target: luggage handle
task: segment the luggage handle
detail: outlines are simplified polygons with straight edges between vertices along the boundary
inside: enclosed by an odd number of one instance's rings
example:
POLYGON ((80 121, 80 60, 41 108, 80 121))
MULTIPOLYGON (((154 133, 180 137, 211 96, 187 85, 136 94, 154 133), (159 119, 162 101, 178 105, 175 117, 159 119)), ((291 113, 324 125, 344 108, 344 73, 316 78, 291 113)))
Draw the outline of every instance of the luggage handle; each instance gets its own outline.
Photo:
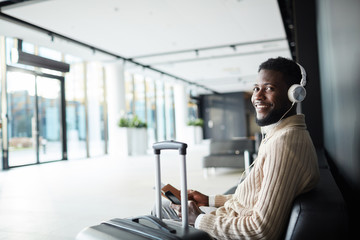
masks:
POLYGON ((154 152, 157 156, 158 155, 160 154, 160 150, 164 150, 166 149, 171 150, 171 149, 175 150, 179 150, 179 154, 182 155, 186 155, 186 152, 187 144, 180 142, 175 141, 173 140, 169 140, 171 141, 166 141, 158 142, 153 144, 154 152))
POLYGON ((140 220, 147 220, 151 222, 157 226, 157 227, 161 229, 169 232, 170 233, 176 233, 176 229, 174 229, 170 227, 166 224, 157 218, 153 216, 149 215, 144 215, 146 216, 141 216, 130 219, 134 222, 139 223, 140 220))
POLYGON ((188 203, 187 205, 188 199, 187 189, 186 166, 186 150, 188 144, 171 140, 167 141, 158 142, 153 144, 154 151, 156 158, 156 182, 155 186, 156 194, 156 215, 161 221, 162 217, 161 212, 162 212, 161 191, 161 177, 160 158, 160 154, 161 150, 179 150, 179 154, 182 155, 182 159, 180 167, 181 175, 181 206, 182 222, 182 226, 186 231, 189 227, 188 222, 188 203))

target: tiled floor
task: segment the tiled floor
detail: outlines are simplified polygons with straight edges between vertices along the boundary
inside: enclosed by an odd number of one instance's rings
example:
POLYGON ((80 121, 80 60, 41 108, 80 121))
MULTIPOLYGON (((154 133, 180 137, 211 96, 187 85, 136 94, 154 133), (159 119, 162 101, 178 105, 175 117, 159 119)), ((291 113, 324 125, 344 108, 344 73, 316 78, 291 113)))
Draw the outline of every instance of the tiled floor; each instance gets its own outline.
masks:
MULTIPOLYGON (((11 169, 7 171, 0 171, 0 240, 66 240, 75 239, 77 233, 87 226, 96 225, 102 221, 117 217, 127 217, 148 214, 154 205, 155 194, 153 188, 155 180, 154 155, 150 155, 123 158, 115 156, 108 156, 96 158, 66 161, 11 169)), ((241 170, 221 169, 205 178, 201 166, 201 158, 209 152, 207 142, 193 147, 189 146, 187 159, 188 187, 209 194, 221 193, 237 183, 241 174, 241 170)), ((164 151, 162 155, 162 178, 164 183, 170 183, 176 187, 180 187, 178 151, 164 151)))

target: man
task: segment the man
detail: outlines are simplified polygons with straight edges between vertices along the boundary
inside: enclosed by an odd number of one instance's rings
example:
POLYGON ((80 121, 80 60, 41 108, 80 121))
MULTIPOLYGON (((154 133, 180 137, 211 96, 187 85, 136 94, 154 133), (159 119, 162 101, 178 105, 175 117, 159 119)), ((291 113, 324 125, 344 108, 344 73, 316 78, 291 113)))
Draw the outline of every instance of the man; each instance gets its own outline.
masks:
MULTIPOLYGON (((285 229, 293 202, 296 196, 310 190, 318 183, 319 173, 316 153, 313 144, 306 127, 304 115, 297 115, 295 103, 290 101, 288 97, 288 89, 294 84, 299 84, 302 77, 301 67, 292 60, 279 57, 274 59, 269 59, 260 65, 257 79, 254 85, 252 97, 252 103, 256 112, 256 122, 261 127, 264 137, 259 148, 258 154, 250 173, 238 186, 234 194, 224 195, 208 196, 193 190, 188 190, 189 202, 189 222, 197 228, 204 230, 217 239, 279 239, 285 229), (199 206, 211 206, 218 207, 215 211, 205 214, 200 210, 199 206)), ((180 205, 171 205, 175 210, 180 211, 180 205)))

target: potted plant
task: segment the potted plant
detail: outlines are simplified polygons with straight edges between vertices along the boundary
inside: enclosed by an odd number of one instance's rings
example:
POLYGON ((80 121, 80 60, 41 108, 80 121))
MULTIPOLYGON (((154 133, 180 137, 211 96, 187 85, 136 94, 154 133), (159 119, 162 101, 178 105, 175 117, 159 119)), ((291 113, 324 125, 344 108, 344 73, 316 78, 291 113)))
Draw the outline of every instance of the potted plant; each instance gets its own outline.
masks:
POLYGON ((189 136, 193 139, 189 140, 189 142, 193 142, 195 144, 201 143, 203 136, 202 128, 204 123, 203 119, 199 118, 195 118, 197 119, 192 119, 187 122, 187 125, 190 130, 190 132, 189 136))
POLYGON ((141 120, 138 116, 134 115, 128 115, 127 117, 123 117, 119 119, 118 126, 121 128, 123 128, 125 133, 122 135, 126 135, 127 153, 127 155, 141 155, 146 154, 147 146, 147 123, 141 120))
POLYGON ((202 127, 203 125, 203 119, 199 118, 197 118, 195 119, 189 120, 187 123, 188 126, 198 126, 202 127))

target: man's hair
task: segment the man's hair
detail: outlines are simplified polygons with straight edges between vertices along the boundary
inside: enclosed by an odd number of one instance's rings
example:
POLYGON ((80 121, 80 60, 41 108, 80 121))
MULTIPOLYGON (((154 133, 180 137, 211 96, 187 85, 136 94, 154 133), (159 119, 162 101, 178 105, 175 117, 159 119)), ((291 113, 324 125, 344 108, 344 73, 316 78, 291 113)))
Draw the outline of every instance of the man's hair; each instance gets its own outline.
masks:
POLYGON ((289 87, 294 84, 300 84, 300 81, 302 77, 300 68, 297 64, 297 63, 292 60, 286 58, 280 57, 276 57, 278 58, 270 58, 259 66, 259 68, 258 72, 263 69, 268 70, 272 70, 280 72, 284 75, 284 79, 285 79, 289 87))

